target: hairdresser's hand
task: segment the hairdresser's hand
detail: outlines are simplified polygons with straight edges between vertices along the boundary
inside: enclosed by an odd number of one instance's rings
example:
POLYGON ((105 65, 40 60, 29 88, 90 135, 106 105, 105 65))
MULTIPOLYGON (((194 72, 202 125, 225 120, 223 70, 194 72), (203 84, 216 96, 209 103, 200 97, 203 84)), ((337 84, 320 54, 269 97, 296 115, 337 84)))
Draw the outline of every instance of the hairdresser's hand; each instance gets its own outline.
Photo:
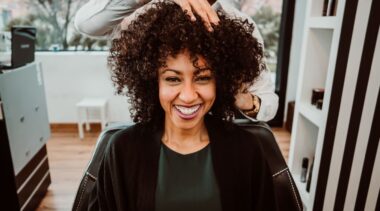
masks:
POLYGON ((198 14, 202 19, 206 28, 210 31, 214 31, 211 24, 215 24, 216 26, 219 22, 219 19, 217 14, 211 6, 209 2, 206 0, 171 0, 180 6, 191 18, 191 20, 196 21, 196 17, 195 17, 194 13, 198 14))
POLYGON ((240 110, 248 110, 252 109, 254 105, 251 93, 247 92, 239 92, 239 93, 235 95, 235 106, 240 110))
POLYGON ((260 110, 261 105, 261 101, 259 97, 250 93, 240 93, 236 96, 236 107, 246 115, 252 118, 254 118, 256 119, 258 114, 260 110))
POLYGON ((248 85, 244 84, 243 84, 241 88, 240 88, 238 92, 235 96, 235 104, 236 108, 240 109, 241 110, 248 110, 252 108, 253 106, 253 102, 251 93, 248 90, 248 85))
MULTIPOLYGON (((194 13, 198 14, 202 19, 206 27, 209 31, 213 31, 211 23, 217 25, 219 21, 217 14, 213 9, 207 0, 171 0, 175 3, 181 7, 191 18, 194 22, 196 19, 194 13)), ((121 29, 123 30, 127 29, 128 25, 141 14, 145 12, 148 8, 152 6, 153 1, 152 1, 134 11, 133 13, 126 17, 125 17, 121 23, 121 29)))
POLYGON ((246 115, 253 118, 256 118, 261 106, 261 101, 259 97, 249 92, 248 89, 249 87, 245 85, 244 84, 235 96, 235 106, 240 110, 246 115))

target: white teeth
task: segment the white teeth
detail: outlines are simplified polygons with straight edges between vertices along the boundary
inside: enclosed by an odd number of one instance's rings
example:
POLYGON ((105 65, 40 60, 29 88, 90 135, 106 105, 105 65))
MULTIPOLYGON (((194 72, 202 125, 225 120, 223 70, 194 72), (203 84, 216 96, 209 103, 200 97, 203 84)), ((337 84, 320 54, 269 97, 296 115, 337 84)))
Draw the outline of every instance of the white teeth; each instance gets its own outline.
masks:
POLYGON ((176 108, 182 113, 186 115, 189 115, 194 113, 199 109, 200 105, 198 103, 198 105, 191 107, 186 107, 175 105, 176 108))

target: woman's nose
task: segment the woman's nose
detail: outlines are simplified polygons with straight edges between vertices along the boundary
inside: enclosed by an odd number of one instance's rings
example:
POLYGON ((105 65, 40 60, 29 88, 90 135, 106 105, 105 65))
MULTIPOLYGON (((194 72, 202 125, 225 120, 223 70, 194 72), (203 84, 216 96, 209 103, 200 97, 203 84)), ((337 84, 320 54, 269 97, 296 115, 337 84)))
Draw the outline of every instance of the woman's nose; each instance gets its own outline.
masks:
POLYGON ((185 103, 187 103, 189 104, 193 102, 198 98, 198 94, 195 88, 192 83, 186 83, 182 88, 179 97, 179 99, 185 103))

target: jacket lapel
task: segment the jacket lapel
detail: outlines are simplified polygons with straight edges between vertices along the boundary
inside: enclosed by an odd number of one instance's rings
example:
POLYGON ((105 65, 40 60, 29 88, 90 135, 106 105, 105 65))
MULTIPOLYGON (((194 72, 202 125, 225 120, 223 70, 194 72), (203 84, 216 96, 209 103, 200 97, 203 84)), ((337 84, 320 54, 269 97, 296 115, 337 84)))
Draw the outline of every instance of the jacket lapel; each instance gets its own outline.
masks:
POLYGON ((229 124, 214 119, 210 116, 206 116, 205 120, 207 129, 209 134, 210 141, 212 154, 213 164, 214 171, 219 188, 220 194, 223 210, 234 210, 237 195, 236 194, 236 188, 234 184, 238 178, 235 171, 234 162, 236 165, 234 154, 229 150, 235 150, 230 148, 234 146, 232 143, 231 145, 232 137, 228 131, 228 127, 223 124, 229 124))
POLYGON ((157 128, 152 131, 152 127, 146 126, 142 132, 140 137, 142 137, 141 142, 139 153, 140 160, 140 164, 138 178, 137 199, 137 210, 146 211, 150 211, 155 210, 155 195, 157 183, 158 173, 159 154, 161 145, 161 140, 163 131, 162 127, 157 128))

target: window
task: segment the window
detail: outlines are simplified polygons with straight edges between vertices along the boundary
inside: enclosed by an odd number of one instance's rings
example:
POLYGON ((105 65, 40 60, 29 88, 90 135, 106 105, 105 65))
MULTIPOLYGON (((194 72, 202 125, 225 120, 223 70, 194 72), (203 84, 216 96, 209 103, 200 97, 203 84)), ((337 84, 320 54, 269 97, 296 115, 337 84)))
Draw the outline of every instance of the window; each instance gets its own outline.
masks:
MULTIPOLYGON (((10 31, 11 26, 20 25, 25 25, 37 27, 37 32, 36 49, 39 51, 69 51, 86 50, 90 51, 97 50, 107 50, 107 40, 93 39, 80 34, 74 29, 73 20, 76 11, 89 0, 1 0, 0 7, 0 31, 10 31)), ((6 39, 5 34, 2 39, 6 39)))
MULTIPOLYGON (((107 49, 107 40, 93 39, 86 37, 75 31, 73 24, 73 18, 76 11, 89 0, 2 0, 0 4, 0 31, 9 31, 12 25, 30 25, 37 28, 37 38, 36 49, 40 51, 46 51, 51 50, 55 51, 62 50, 103 50, 107 49)), ((256 21, 265 41, 267 62, 270 70, 275 71, 276 67, 278 43, 282 0, 228 0, 243 12, 251 16, 256 21)))
POLYGON ((271 72, 272 79, 275 83, 275 91, 279 98, 279 105, 277 113, 274 119, 267 123, 272 126, 282 126, 284 113, 286 89, 287 85, 288 68, 292 35, 293 19, 294 13, 295 1, 283 0, 228 0, 233 2, 240 10, 253 18, 263 37, 265 44, 265 54, 268 68, 271 72))
POLYGON ((279 40, 281 19, 282 5, 282 0, 241 0, 239 3, 239 0, 231 0, 236 2, 234 3, 239 6, 236 8, 245 13, 251 17, 255 22, 262 36, 265 43, 265 55, 268 68, 271 72, 274 81, 277 64, 278 46, 279 40))

